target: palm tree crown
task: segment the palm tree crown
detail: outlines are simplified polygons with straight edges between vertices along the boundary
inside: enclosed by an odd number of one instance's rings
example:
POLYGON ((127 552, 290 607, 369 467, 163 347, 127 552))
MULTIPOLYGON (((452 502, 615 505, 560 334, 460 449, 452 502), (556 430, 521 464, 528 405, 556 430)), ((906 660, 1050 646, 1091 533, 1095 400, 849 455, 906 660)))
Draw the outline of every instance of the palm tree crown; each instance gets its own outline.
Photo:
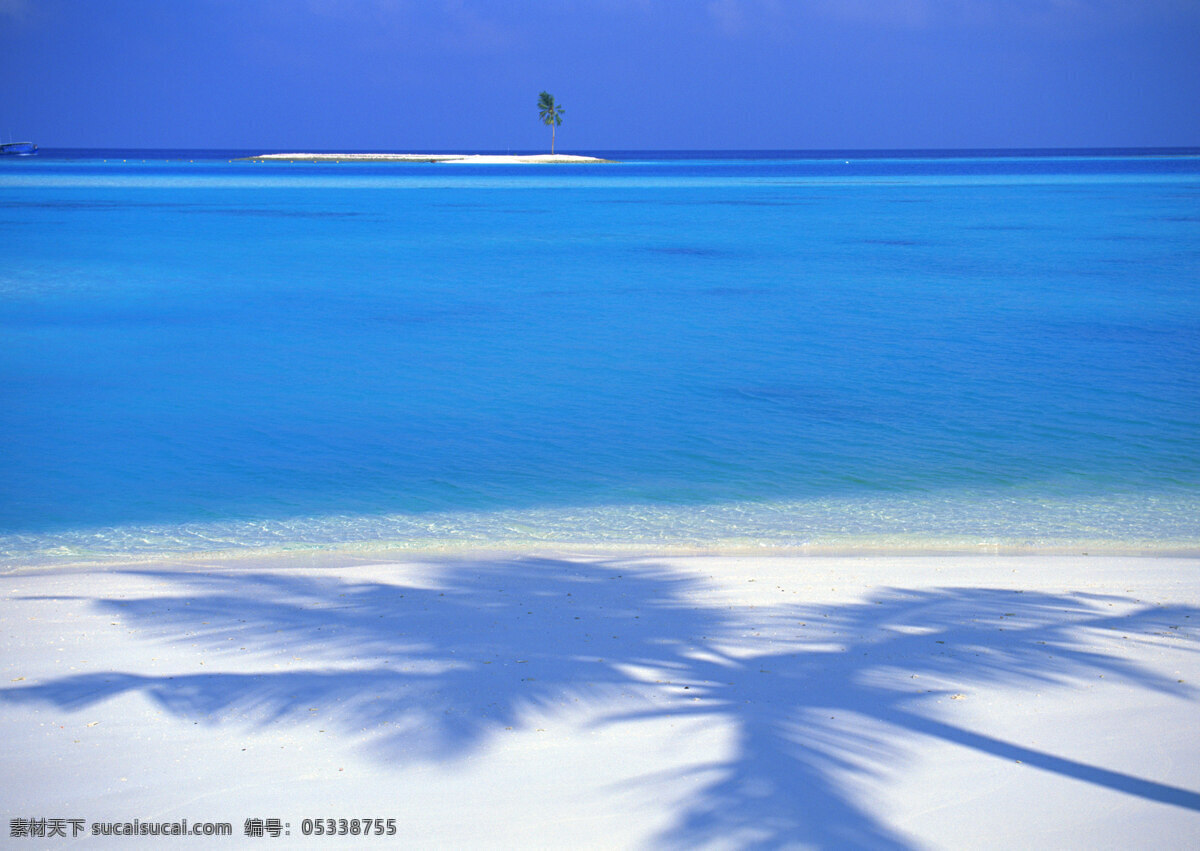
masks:
POLYGON ((539 116, 544 124, 551 126, 552 132, 552 142, 551 153, 554 153, 555 135, 556 126, 561 125, 565 111, 563 107, 556 104, 553 95, 543 90, 539 96, 538 104, 539 116))

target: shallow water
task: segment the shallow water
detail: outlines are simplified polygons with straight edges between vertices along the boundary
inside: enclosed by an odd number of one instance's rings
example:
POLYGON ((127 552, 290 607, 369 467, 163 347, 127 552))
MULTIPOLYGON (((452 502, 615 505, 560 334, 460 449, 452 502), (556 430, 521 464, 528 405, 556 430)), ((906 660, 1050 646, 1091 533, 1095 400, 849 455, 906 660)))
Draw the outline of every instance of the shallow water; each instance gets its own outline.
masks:
POLYGON ((691 546, 988 543, 1022 546, 1200 544, 1200 159, 1193 155, 768 157, 625 154, 616 166, 530 166, 254 164, 197 155, 74 152, 0 163, 0 335, 0 446, 0 549, 7 558, 372 542, 418 547, 497 542, 691 546))

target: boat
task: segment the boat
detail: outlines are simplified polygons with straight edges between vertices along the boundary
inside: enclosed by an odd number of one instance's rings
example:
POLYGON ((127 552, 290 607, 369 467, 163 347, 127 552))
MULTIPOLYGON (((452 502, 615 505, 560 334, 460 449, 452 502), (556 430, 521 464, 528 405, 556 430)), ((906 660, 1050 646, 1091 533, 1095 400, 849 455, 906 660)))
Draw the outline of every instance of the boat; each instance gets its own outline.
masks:
POLYGON ((31 142, 9 142, 7 143, 0 143, 0 155, 17 155, 22 156, 35 154, 37 151, 37 145, 31 142))

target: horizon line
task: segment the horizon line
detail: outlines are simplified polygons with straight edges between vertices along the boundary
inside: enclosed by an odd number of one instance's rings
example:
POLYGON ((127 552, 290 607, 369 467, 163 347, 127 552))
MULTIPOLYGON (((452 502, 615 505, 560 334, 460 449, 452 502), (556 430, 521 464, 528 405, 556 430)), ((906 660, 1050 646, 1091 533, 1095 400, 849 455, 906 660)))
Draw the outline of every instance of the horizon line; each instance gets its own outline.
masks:
MULTIPOLYGON (((1188 145, 1103 145, 1057 146, 911 147, 730 148, 686 148, 582 147, 574 150, 597 152, 680 153, 804 153, 811 154, 834 153, 961 153, 1086 152, 1106 153, 1136 151, 1156 151, 1186 153, 1200 153, 1200 143, 1188 145)), ((313 153, 393 153, 432 154, 512 154, 517 155, 545 153, 541 148, 439 148, 409 148, 394 151, 378 146, 367 148, 321 148, 304 146, 303 151, 313 153)), ((265 152, 267 146, 222 146, 200 147, 164 146, 147 147, 114 145, 64 146, 39 146, 39 151, 234 151, 240 152, 255 151, 265 152)), ((286 152, 282 146, 269 150, 286 152)), ((290 146, 298 151, 300 147, 290 146)))

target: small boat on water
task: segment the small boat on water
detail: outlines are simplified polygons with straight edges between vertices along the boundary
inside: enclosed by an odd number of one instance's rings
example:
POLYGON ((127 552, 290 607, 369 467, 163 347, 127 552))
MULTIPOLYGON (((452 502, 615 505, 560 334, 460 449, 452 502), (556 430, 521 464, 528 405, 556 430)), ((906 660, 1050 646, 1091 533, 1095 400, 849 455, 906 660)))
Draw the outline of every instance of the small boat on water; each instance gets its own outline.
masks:
POLYGON ((31 142, 9 142, 7 143, 0 143, 0 155, 34 155, 37 151, 37 145, 31 142))

